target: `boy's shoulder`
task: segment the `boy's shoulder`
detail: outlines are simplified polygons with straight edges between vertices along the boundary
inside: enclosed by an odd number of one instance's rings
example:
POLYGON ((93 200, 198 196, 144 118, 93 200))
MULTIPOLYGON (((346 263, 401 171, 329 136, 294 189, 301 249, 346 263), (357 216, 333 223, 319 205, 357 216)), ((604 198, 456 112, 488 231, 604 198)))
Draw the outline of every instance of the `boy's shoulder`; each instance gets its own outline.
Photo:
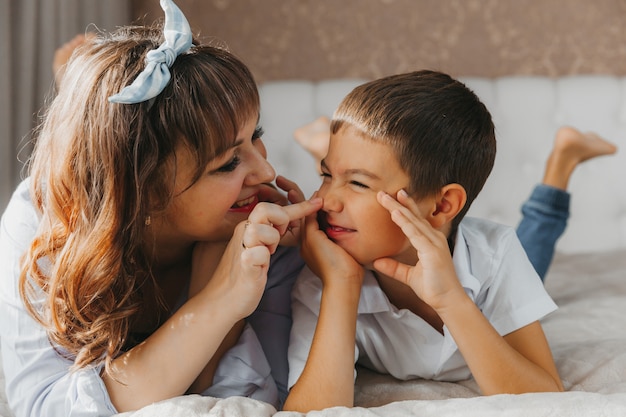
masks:
POLYGON ((454 256, 457 270, 463 266, 484 278, 497 275, 496 271, 503 264, 516 264, 521 261, 529 262, 515 231, 512 227, 488 220, 479 218, 465 217, 459 225, 455 243, 454 256))
POLYGON ((466 217, 459 223, 459 231, 469 246, 477 245, 491 247, 494 245, 501 245, 506 240, 517 237, 515 230, 510 226, 506 225, 482 218, 470 217, 466 217))
POLYGON ((463 275, 462 271, 468 272, 471 276, 477 277, 482 282, 481 287, 488 287, 498 280, 511 278, 503 277, 502 274, 518 277, 514 279, 525 281, 519 275, 527 275, 540 281, 521 244, 515 230, 510 226, 484 219, 467 217, 460 223, 456 238, 453 256, 458 275, 463 275))

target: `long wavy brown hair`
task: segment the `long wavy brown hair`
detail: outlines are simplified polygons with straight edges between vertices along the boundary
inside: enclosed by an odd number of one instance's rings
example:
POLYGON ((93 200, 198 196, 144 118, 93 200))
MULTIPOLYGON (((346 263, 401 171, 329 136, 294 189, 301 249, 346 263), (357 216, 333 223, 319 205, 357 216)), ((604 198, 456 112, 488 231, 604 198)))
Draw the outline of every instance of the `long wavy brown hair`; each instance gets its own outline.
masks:
POLYGON ((58 93, 50 105, 37 132, 34 152, 30 162, 31 196, 41 215, 40 227, 24 258, 20 284, 21 295, 30 313, 46 328, 51 342, 59 352, 74 360, 74 368, 103 363, 109 368, 112 359, 132 344, 129 338, 133 318, 146 304, 158 302, 159 291, 152 274, 149 258, 150 244, 144 241, 145 217, 166 208, 171 201, 176 168, 175 149, 185 145, 196 158, 196 181, 209 162, 228 148, 245 122, 259 113, 259 97, 255 82, 247 67, 223 47, 195 43, 190 50, 177 58, 171 69, 172 80, 161 94, 148 102, 130 105, 109 103, 108 98, 132 82, 143 69, 145 54, 163 41, 161 25, 152 27, 127 27, 110 34, 102 34, 75 52, 68 65, 58 93))

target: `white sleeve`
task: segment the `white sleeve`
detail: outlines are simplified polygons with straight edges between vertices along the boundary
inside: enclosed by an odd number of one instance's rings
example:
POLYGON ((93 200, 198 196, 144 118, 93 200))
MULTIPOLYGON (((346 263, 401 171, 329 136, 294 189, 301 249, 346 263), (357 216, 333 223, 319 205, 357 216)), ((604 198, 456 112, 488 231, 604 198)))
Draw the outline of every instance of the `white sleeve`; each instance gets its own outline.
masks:
MULTIPOLYGON (((289 371, 288 386, 290 390, 295 385, 302 373, 307 361, 319 317, 322 289, 322 285, 321 281, 308 267, 304 267, 300 273, 294 285, 292 293, 292 324, 288 352, 289 371)), ((355 342, 355 348, 354 363, 356 364, 359 353, 358 345, 355 342)), ((356 380, 356 368, 353 375, 356 380)))
POLYGON ((534 269, 513 229, 511 229, 504 237, 495 254, 499 260, 496 264, 496 268, 487 286, 476 301, 483 311, 483 313, 501 335, 506 335, 544 317, 551 312, 556 310, 557 306, 548 294, 541 280, 534 269))
POLYGON ((304 369, 309 353, 315 330, 317 324, 318 316, 314 311, 310 309, 302 302, 298 298, 294 292, 294 298, 292 302, 292 325, 288 353, 289 371, 288 384, 289 390, 297 382, 304 369))
POLYGON ((17 189, 2 218, 0 225, 0 338, 3 369, 5 377, 7 398, 12 411, 16 417, 31 416, 109 416, 116 413, 100 375, 100 367, 83 369, 75 372, 69 371, 73 361, 63 358, 51 345, 45 331, 27 312, 19 295, 18 284, 20 272, 20 259, 33 237, 38 224, 37 216, 28 196, 27 180, 17 189))

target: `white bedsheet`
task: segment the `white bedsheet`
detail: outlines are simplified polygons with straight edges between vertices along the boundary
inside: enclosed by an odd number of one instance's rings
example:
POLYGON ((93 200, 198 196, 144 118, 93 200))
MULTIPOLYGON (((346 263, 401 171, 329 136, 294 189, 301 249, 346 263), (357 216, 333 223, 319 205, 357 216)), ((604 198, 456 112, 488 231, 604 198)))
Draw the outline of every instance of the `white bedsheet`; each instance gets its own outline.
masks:
MULTIPOLYGON (((351 409, 339 407, 308 413, 306 417, 441 416, 551 416, 626 416, 626 250, 606 253, 558 255, 547 278, 547 287, 560 309, 544 319, 544 328, 553 351, 555 360, 567 392, 481 397, 474 382, 448 383, 419 380, 401 382, 389 377, 360 369, 356 387, 356 407, 351 409)), ((277 412, 269 405, 250 399, 238 397, 219 399, 196 396, 184 396, 154 404, 132 413, 119 414, 125 417, 193 417, 197 416, 296 417, 304 414, 291 412, 277 412)), ((3 390, 0 394, 0 417, 10 417, 3 390)))

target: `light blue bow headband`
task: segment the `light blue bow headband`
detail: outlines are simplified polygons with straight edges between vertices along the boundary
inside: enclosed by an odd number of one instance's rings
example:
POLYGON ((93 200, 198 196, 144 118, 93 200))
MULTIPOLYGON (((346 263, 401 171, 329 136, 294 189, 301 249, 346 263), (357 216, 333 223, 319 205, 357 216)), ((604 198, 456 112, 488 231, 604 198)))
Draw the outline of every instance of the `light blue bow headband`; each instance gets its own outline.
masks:
POLYGON ((127 86, 118 93, 108 98, 110 102, 126 104, 133 104, 142 102, 152 99, 161 93, 170 81, 171 75, 169 69, 173 64, 177 56, 189 50, 192 44, 192 33, 188 22, 181 10, 170 0, 160 0, 160 4, 165 13, 164 36, 165 40, 158 48, 148 52, 146 58, 146 67, 131 84, 127 86))

